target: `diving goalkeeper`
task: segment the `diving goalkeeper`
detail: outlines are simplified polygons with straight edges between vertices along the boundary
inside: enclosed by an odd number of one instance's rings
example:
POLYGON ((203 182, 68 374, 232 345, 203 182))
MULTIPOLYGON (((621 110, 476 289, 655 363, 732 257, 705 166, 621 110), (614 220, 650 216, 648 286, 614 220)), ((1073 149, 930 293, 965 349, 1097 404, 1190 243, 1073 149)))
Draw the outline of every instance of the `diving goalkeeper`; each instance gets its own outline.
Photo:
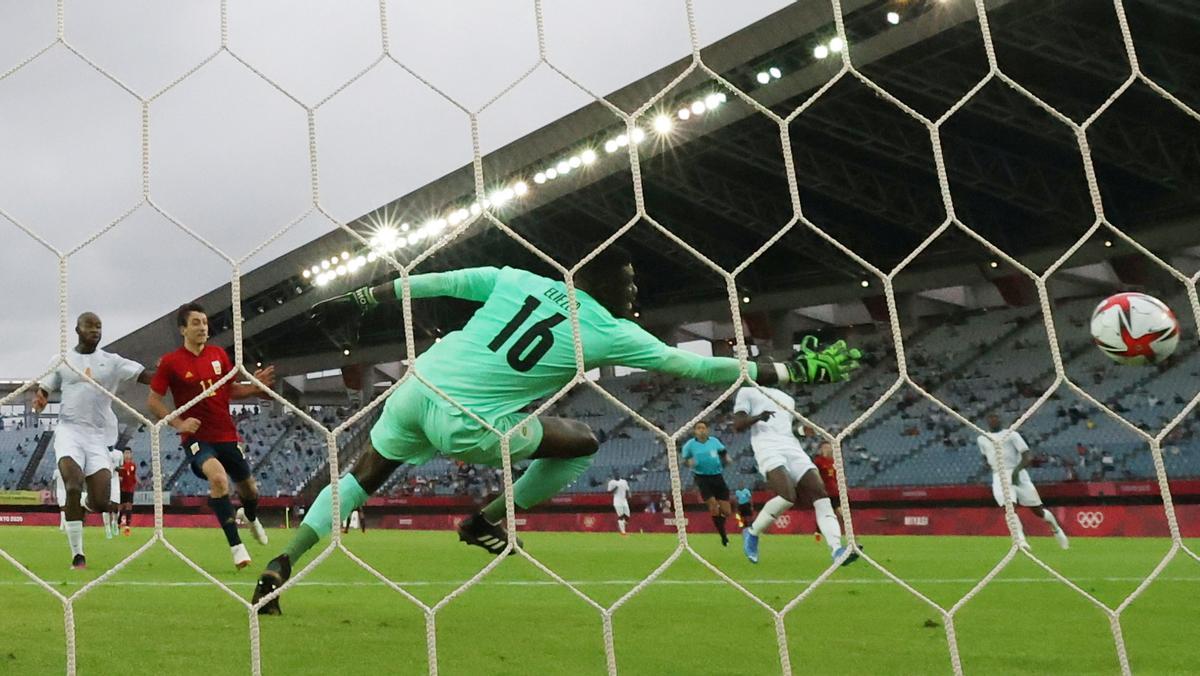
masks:
MULTIPOLYGON (((577 421, 545 415, 533 417, 521 412, 529 403, 557 392, 577 374, 566 283, 517 269, 484 267, 409 276, 412 298, 451 297, 483 303, 461 330, 450 333, 419 356, 412 366, 415 373, 459 404, 449 402, 413 376, 392 392, 370 434, 370 446, 339 481, 341 522, 379 488, 400 464, 422 465, 439 454, 461 462, 499 467, 502 463, 500 437, 479 424, 463 408, 510 436, 511 461, 533 460, 512 488, 515 507, 526 510, 561 492, 590 466, 600 444, 588 426, 577 421)), ((577 308, 585 370, 604 365, 624 365, 712 383, 731 384, 739 378, 739 362, 731 358, 703 357, 666 345, 630 320, 637 293, 630 256, 618 247, 606 248, 576 274, 577 308)), ((861 353, 840 341, 821 350, 806 349, 785 363, 749 362, 748 375, 760 384, 838 382, 857 366, 861 353)), ((310 318, 337 342, 347 346, 356 339, 361 317, 379 303, 397 301, 403 293, 400 279, 374 287, 366 287, 314 304, 310 318)), ((252 599, 256 602, 286 581, 300 557, 330 533, 333 521, 331 491, 328 485, 318 496, 283 553, 271 561, 259 579, 252 599)), ((510 537, 500 525, 506 514, 503 495, 460 523, 459 539, 497 555, 506 550, 510 537)), ((263 614, 280 614, 278 597, 258 610, 263 614)))

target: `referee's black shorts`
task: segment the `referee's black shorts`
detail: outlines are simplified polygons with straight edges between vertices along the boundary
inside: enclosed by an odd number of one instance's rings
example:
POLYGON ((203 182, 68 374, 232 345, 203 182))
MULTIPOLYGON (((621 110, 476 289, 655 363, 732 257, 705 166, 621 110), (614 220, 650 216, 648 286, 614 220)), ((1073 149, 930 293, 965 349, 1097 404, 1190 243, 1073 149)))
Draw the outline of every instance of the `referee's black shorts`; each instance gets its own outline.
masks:
POLYGON ((729 501, 730 491, 722 474, 711 475, 693 474, 695 485, 699 489, 702 499, 706 501, 711 498, 715 498, 721 501, 729 501))

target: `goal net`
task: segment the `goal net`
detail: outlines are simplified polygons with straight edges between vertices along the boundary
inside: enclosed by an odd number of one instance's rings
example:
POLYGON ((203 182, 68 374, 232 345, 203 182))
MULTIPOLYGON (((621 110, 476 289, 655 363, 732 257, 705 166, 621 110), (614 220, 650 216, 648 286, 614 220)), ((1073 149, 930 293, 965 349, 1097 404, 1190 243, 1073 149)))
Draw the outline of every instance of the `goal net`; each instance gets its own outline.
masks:
MULTIPOLYGON (((0 87, 48 58, 72 58, 117 87, 139 132, 140 194, 102 229, 67 248, 20 214, 0 208, 0 216, 56 259, 58 359, 41 377, 64 365, 74 327, 68 309, 77 258, 127 220, 150 211, 229 267, 235 369, 205 392, 235 380, 257 384, 254 319, 265 310, 245 301, 263 290, 244 286, 244 275, 300 224, 340 230, 351 244, 347 253, 303 264, 294 293, 340 288, 369 264, 404 279, 400 317, 408 365, 437 333, 414 311, 410 275, 455 265, 456 246, 494 247, 515 257, 493 263, 535 267, 566 281, 577 366, 575 379, 528 414, 553 414, 573 391, 585 393, 661 443, 664 453, 650 470, 664 473, 677 539, 663 562, 614 601, 602 600, 527 549, 511 551, 570 592, 599 616, 607 674, 622 664, 614 617, 681 559, 692 559, 763 610, 774 623, 780 673, 792 674, 798 663, 789 619, 840 570, 838 558, 789 599, 771 601, 693 546, 699 519, 682 518, 687 478, 678 453, 696 423, 728 407, 737 388, 750 385, 749 360, 790 351, 792 340, 763 341, 754 315, 771 290, 766 268, 841 269, 828 285, 833 296, 806 299, 812 307, 870 289, 880 361, 862 367, 872 387, 833 390, 791 412, 805 433, 831 442, 845 537, 862 562, 913 596, 940 619, 951 671, 965 672, 956 625, 960 610, 1022 556, 1098 609, 1107 619, 1120 669, 1133 673, 1122 630, 1123 613, 1178 556, 1200 560, 1182 538, 1163 451, 1193 413, 1200 395, 1181 387, 1171 413, 1148 425, 1087 386, 1098 366, 1085 359, 1087 303, 1060 303, 1054 287, 1069 269, 1073 284, 1104 286, 1080 271, 1112 250, 1143 259, 1162 296, 1191 329, 1180 355, 1193 355, 1200 272, 1145 244, 1115 219, 1125 193, 1106 189, 1095 165, 1097 137, 1112 152, 1113 137, 1129 132, 1105 124, 1131 97, 1154 98, 1167 114, 1200 124, 1200 113, 1145 64, 1123 0, 1105 6, 1124 74, 1099 97, 1058 98, 1053 88, 1079 84, 1023 78, 1038 69, 1033 50, 1107 72, 1049 36, 1006 59, 1015 37, 992 28, 991 18, 1012 9, 1005 0, 805 3, 811 31, 779 40, 762 30, 755 37, 791 46, 786 59, 746 45, 747 54, 708 51, 697 22, 698 2, 685 1, 676 26, 691 54, 637 87, 606 96, 556 57, 547 6, 535 0, 527 66, 493 91, 468 92, 429 73, 398 44, 398 21, 422 21, 380 1, 364 68, 319 93, 311 83, 283 81, 229 38, 239 28, 227 2, 219 2, 220 43, 167 83, 148 87, 126 81, 70 36, 74 7, 58 0, 54 39, 0 73, 0 87), (901 400, 948 429, 954 444, 973 448, 987 409, 1010 412, 1004 427, 1017 432, 1067 399, 1144 450, 1141 461, 1156 484, 1171 545, 1154 569, 1119 603, 1103 600, 1027 547, 1011 496, 1002 509, 1012 542, 1004 556, 956 602, 935 599, 860 544, 850 486, 930 457, 925 446, 888 458, 871 457, 872 435, 901 400), (156 128, 179 123, 169 97, 218 58, 263 84, 297 134, 293 156, 308 184, 307 208, 249 251, 214 240, 157 194, 156 128), (690 321, 725 320, 730 354, 742 362, 740 382, 703 393, 698 412, 667 415, 613 394, 586 369, 579 334, 577 273, 604 248, 631 240, 693 273, 674 297, 684 300, 703 283, 708 303, 690 321), (384 69, 399 69, 424 115, 440 108, 461 117, 459 145, 470 168, 457 176, 467 188, 418 222, 389 206, 352 222, 336 216, 321 191, 331 153, 320 115, 384 69), (977 348, 998 335, 996 323, 935 336, 905 325, 913 288, 925 290, 924 301, 968 307, 964 299, 926 279, 920 262, 942 262, 972 249, 1031 310, 1005 339, 1013 350, 1039 351, 1037 364, 1017 373, 1022 392, 989 398, 948 377, 976 367, 970 351, 932 378, 925 362, 956 357, 930 353, 958 340, 977 348), (489 123, 523 113, 522 87, 539 78, 587 106, 578 127, 588 129, 586 142, 551 140, 559 149, 539 160, 506 149, 492 156, 489 123), (1063 173, 1036 173, 1020 156, 1028 148, 1012 140, 1011 164, 964 176, 953 169, 977 158, 970 138, 983 132, 963 120, 982 108, 1022 110, 1031 135, 1054 136, 1081 178, 1077 190, 1054 183, 1063 173), (521 215, 601 180, 623 182, 624 196, 605 211, 594 201, 586 209, 609 226, 590 229, 603 243, 582 252, 572 238, 535 230, 521 215), (967 26, 983 67, 973 75, 945 62, 946 80, 968 85, 935 89, 911 73, 876 66, 885 55, 897 60, 948 26, 967 26), (712 185, 689 184, 667 174, 673 145, 712 148, 699 162, 737 163, 740 150, 731 136, 711 141, 705 135, 734 119, 760 141, 772 138, 777 156, 739 159, 745 185, 731 188, 712 168, 712 185), (905 142, 882 151, 905 173, 905 162, 925 163, 934 179, 922 187, 872 184, 871 136, 894 132, 905 142), (1033 254, 1018 239, 1036 234, 1014 222, 1040 210, 1049 218, 1083 219, 1065 244, 1040 243, 1033 254), (869 229, 875 224, 933 218, 900 252, 882 252, 869 229), (735 246, 671 209, 671 201, 690 201, 715 219, 739 224, 735 246), (805 124, 836 130, 837 148, 806 147, 805 124), (825 220, 834 200, 853 205, 859 222, 835 224, 825 220), (800 72, 818 81, 800 98, 779 93, 800 72), (780 223, 754 211, 758 200, 774 200, 791 215, 780 223), (1024 171, 1005 186, 987 185, 987 174, 1024 171), (811 171, 831 162, 847 172, 841 181, 811 171), (585 173, 606 163, 612 167, 604 177, 585 173)), ((164 526, 164 488, 174 469, 163 432, 179 411, 156 423, 107 390, 121 414, 150 429, 155 535, 103 574, 72 591, 45 579, 0 545, 0 556, 63 606, 67 674, 77 673, 77 604, 152 548, 164 547, 246 612, 251 673, 263 672, 261 605, 252 603, 173 543, 164 526)), ((284 595, 334 555, 346 556, 424 616, 429 674, 439 671, 439 620, 445 608, 504 564, 500 555, 434 603, 414 593, 347 547, 337 521, 329 542, 281 588, 284 595)), ((327 457, 317 483, 332 486, 335 516, 339 511, 338 477, 345 471, 346 441, 378 414, 386 396, 412 378, 450 399, 416 370, 404 370, 384 392, 341 421, 320 420, 273 391, 273 400, 317 433, 327 457)), ((511 431, 502 435, 502 479, 510 534, 525 528, 512 503, 511 431)), ((0 400, 0 405, 21 405, 38 385, 33 379, 0 400)), ((564 225, 582 214, 545 208, 534 216, 564 225)), ((1001 467, 996 475, 1010 497, 1013 468, 1001 467)), ((502 432, 451 400, 485 429, 502 432)), ((1150 382, 1121 381, 1129 394, 1150 382)), ((428 120, 410 119, 395 123, 419 128, 428 120)), ((654 293, 673 298, 661 278, 654 293)), ((836 316, 837 306, 808 312, 836 316)), ((447 172, 459 165, 451 152, 447 172)), ((352 171, 339 157, 336 170, 352 171)))

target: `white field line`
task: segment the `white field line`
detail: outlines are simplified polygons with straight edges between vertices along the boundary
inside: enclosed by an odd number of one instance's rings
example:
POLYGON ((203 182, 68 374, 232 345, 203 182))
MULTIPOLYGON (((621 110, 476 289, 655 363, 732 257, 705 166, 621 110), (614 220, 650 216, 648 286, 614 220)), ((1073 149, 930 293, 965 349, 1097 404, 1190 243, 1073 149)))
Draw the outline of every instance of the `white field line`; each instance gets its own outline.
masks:
MULTIPOLYGON (((103 586, 152 587, 212 587, 211 582, 197 581, 110 580, 103 586)), ((484 580, 477 583, 484 586, 533 587, 554 587, 562 585, 552 580, 484 580)), ((382 582, 344 581, 301 581, 295 586, 304 587, 382 587, 382 582)), ((679 580, 659 579, 651 584, 667 586, 726 586, 724 580, 679 580)), ((631 586, 642 581, 631 579, 611 579, 607 580, 568 580, 573 586, 631 586)), ((905 578, 911 584, 976 584, 978 578, 905 578)), ((822 585, 891 585, 896 584, 889 579, 828 579, 822 585)), ((799 579, 740 579, 741 584, 782 585, 807 585, 813 580, 799 579)), ((1072 578, 1076 583, 1141 582, 1145 577, 1127 576, 1072 578)), ((996 578, 993 583, 1014 584, 1062 584, 1059 580, 1051 578, 1022 578, 996 578)), ((396 581, 397 585, 404 587, 424 587, 459 586, 461 581, 443 581, 416 580, 412 581, 396 581)), ((1200 582, 1200 576, 1176 576, 1172 577, 1159 577, 1157 581, 1182 582, 1200 582)), ((36 582, 25 580, 0 580, 0 586, 37 586, 36 582)), ((87 581, 59 580, 46 580, 49 585, 80 585, 87 581)), ((227 586, 254 587, 254 581, 223 581, 227 586)))

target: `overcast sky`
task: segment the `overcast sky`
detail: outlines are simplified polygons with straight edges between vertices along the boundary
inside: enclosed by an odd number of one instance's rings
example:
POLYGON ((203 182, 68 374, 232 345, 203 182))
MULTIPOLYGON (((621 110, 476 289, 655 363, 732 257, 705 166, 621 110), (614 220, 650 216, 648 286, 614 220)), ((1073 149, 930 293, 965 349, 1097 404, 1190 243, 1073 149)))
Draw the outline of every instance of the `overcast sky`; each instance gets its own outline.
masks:
MULTIPOLYGON (((304 110, 223 54, 151 103, 151 195, 158 205, 234 258, 240 258, 311 206, 307 133, 304 110)), ((0 209, 64 251, 83 243, 140 201, 142 117, 139 102, 60 45, 0 81, 0 209)), ((466 116, 394 65, 383 64, 319 108, 316 117, 321 203, 347 222, 470 161, 471 147, 466 116)), ((230 279, 229 265, 145 206, 69 259, 69 314, 93 309, 104 319, 106 340, 113 340, 230 279)), ((455 0, 387 3, 392 53, 469 109, 477 109, 537 61, 533 1, 455 0)), ((366 0, 229 0, 228 30, 231 49, 306 105, 316 105, 380 54, 379 3, 366 0)), ((220 24, 218 0, 67 0, 64 25, 68 42, 142 96, 159 92, 218 49, 220 24)), ((596 92, 608 93, 690 52, 683 0, 545 0, 546 45, 550 59, 596 92)), ((57 347, 57 260, 51 252, 0 219, 0 268, 5 296, 0 317, 0 379, 39 376, 57 347)), ((588 96, 543 68, 480 115, 481 148, 485 154, 588 103, 588 96)), ((54 3, 46 0, 0 0, 0 75, 54 41, 54 3)), ((782 7, 780 0, 695 0, 700 41, 706 45, 782 7)), ((330 230, 328 221, 309 217, 247 262, 249 270, 330 230)))

